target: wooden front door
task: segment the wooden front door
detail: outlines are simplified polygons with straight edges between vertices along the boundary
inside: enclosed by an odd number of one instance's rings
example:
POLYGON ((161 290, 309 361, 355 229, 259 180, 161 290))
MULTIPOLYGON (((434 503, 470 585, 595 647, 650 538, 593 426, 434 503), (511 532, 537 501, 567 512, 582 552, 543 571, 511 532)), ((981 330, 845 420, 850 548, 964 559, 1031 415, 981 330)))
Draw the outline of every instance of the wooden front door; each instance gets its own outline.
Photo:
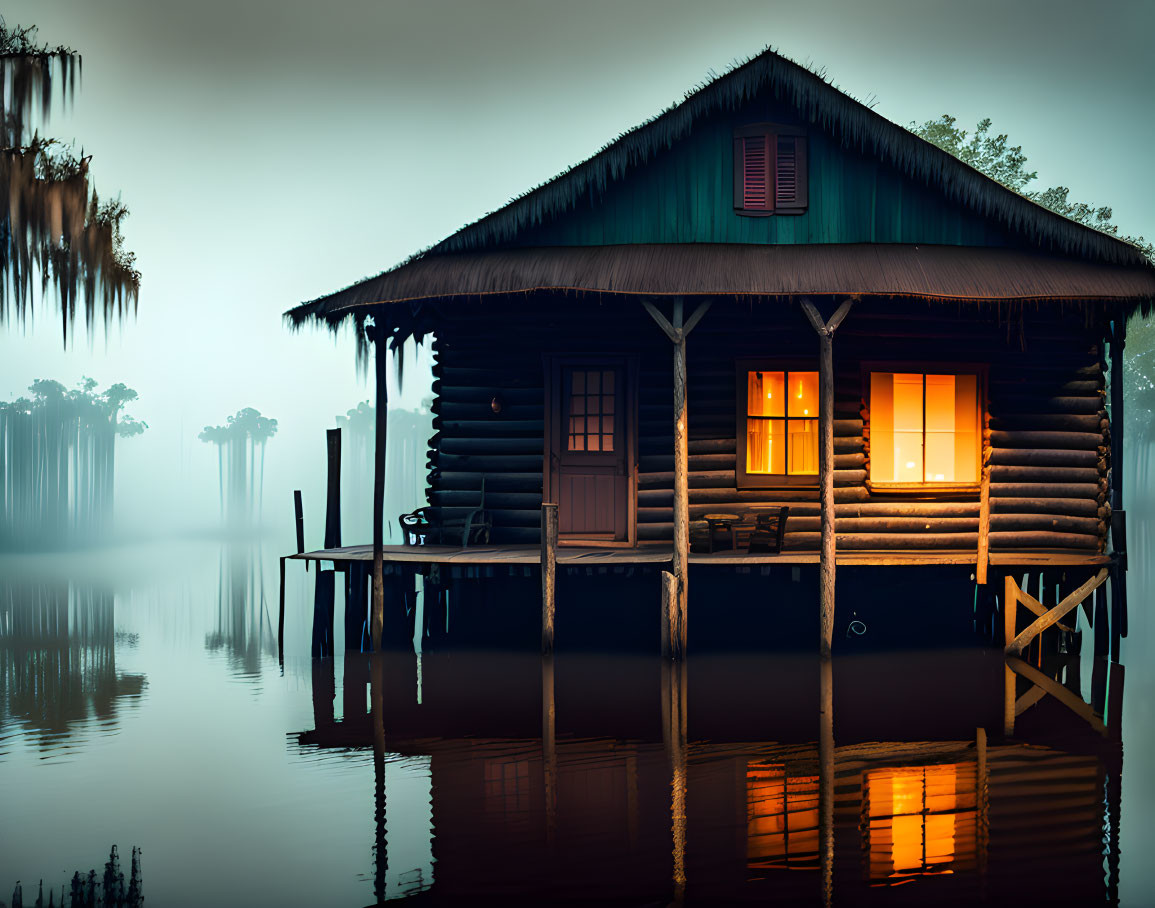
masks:
POLYGON ((552 376, 554 389, 550 460, 550 492, 559 505, 559 533, 563 539, 577 541, 626 542, 629 536, 630 466, 632 455, 629 433, 627 371, 623 362, 567 361, 555 363, 552 376))

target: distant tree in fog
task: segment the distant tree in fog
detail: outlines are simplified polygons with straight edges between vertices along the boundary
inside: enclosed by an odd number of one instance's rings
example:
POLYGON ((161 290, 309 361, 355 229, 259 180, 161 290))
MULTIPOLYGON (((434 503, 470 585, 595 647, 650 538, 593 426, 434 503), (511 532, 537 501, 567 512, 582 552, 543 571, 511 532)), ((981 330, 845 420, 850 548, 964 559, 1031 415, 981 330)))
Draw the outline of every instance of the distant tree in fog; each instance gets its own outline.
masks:
POLYGON ((222 519, 235 526, 249 524, 254 514, 263 510, 263 492, 265 449, 268 440, 276 434, 278 423, 276 419, 263 416, 254 408, 244 408, 228 418, 225 426, 206 426, 199 436, 200 440, 217 445, 218 459, 220 504, 222 519), (257 459, 258 447, 260 454, 260 467, 259 480, 257 473, 257 459))
POLYGON ((116 439, 138 436, 148 425, 121 413, 126 404, 137 399, 138 393, 119 382, 98 394, 95 380, 86 377, 71 392, 56 380, 36 380, 29 386, 30 396, 0 403, 0 549, 54 548, 93 541, 110 528, 114 497, 116 439))
POLYGON ((35 131, 46 122, 51 108, 54 85, 59 86, 61 100, 71 99, 81 70, 81 56, 66 46, 51 47, 37 43, 35 27, 9 27, 0 18, 0 194, 0 321, 25 318, 37 287, 43 294, 51 284, 58 297, 64 341, 66 345, 79 307, 83 309, 86 327, 91 330, 98 311, 107 326, 113 316, 123 317, 129 306, 136 307, 140 278, 134 254, 125 250, 120 226, 129 211, 120 200, 101 202, 89 181, 89 157, 35 131))

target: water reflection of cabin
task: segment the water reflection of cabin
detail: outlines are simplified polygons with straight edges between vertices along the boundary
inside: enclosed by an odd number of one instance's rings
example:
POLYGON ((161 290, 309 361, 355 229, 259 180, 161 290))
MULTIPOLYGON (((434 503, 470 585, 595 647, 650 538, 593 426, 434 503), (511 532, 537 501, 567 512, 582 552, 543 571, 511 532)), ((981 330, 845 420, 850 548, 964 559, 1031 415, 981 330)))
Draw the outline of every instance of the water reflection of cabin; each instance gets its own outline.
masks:
MULTIPOLYGON (((345 659, 343 718, 333 720, 332 662, 314 662, 315 728, 298 736, 305 748, 380 748, 377 758, 418 757, 429 760, 433 867, 427 897, 434 902, 585 902, 659 903, 681 884, 687 901, 811 903, 828 873, 837 903, 908 903, 1049 902, 1080 905, 1113 900, 1117 884, 1120 745, 1097 738, 1060 709, 1037 715, 1030 734, 1064 732, 1059 745, 988 739, 975 725, 999 723, 999 662, 974 653, 897 657, 904 675, 918 674, 921 684, 895 709, 897 691, 873 663, 844 662, 837 667, 833 763, 825 768, 813 738, 818 719, 815 662, 804 658, 735 662, 730 657, 697 661, 693 667, 688 724, 660 722, 659 706, 670 694, 678 671, 649 660, 610 660, 589 656, 558 663, 555 686, 553 663, 512 658, 496 668, 491 658, 454 653, 424 660, 424 694, 419 703, 414 655, 389 654, 373 673, 364 656, 345 659), (832 794, 833 861, 822 866, 820 792, 824 784, 832 794), (792 698, 769 695, 745 708, 732 698, 735 684, 777 692, 786 684, 792 698)), ((377 855, 387 862, 388 838, 417 834, 389 814, 389 794, 378 778, 377 855)))
MULTIPOLYGON (((539 543, 542 500, 558 503, 561 544, 631 548, 675 541, 679 517, 687 520, 694 549, 704 549, 708 514, 736 515, 739 550, 758 515, 789 506, 783 556, 804 563, 820 544, 820 327, 832 345, 831 414, 833 509, 839 558, 865 563, 965 564, 985 578, 987 566, 1106 564, 1111 511, 1121 506, 1121 354, 1127 317, 1155 297, 1155 272, 1133 246, 1057 215, 1021 197, 861 105, 803 68, 767 51, 606 146, 601 152, 393 269, 290 311, 293 324, 351 322, 376 344, 432 335, 435 380, 428 498, 437 515, 459 517, 483 500, 492 517, 491 542, 509 547, 539 543), (671 405, 684 367, 688 444, 680 457, 671 405), (1105 395, 1108 368, 1115 379, 1110 426, 1105 395), (680 470, 685 469, 688 495, 679 494, 680 470)), ((478 179, 466 153, 457 179, 478 179)))

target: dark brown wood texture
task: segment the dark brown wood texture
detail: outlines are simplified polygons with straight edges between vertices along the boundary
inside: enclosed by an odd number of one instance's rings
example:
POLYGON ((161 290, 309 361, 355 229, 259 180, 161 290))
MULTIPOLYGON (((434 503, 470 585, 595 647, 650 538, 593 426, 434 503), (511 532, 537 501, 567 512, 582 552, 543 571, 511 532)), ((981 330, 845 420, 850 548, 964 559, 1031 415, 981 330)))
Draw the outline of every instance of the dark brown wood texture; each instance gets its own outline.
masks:
MULTIPOLYGON (((869 488, 869 414, 861 367, 864 361, 979 364, 987 369, 990 423, 982 444, 990 465, 990 553, 1030 548, 1102 552, 1106 530, 1110 436, 1104 403, 1102 325, 1083 321, 1086 310, 1064 313, 1027 308, 1011 316, 994 308, 864 300, 840 329, 834 356, 834 496, 838 550, 979 550, 980 485, 950 493, 873 491, 869 488)), ((673 383, 669 341, 635 299, 598 304, 528 298, 501 304, 445 306, 434 346, 435 433, 430 445, 430 504, 451 509, 471 507, 485 475, 487 503, 494 515, 494 543, 539 543, 545 413, 543 354, 593 353, 636 357, 636 537, 639 542, 673 540, 673 383), (488 405, 495 394, 505 403, 498 415, 488 405)), ((692 530, 708 513, 790 508, 785 550, 817 551, 820 531, 818 486, 739 490, 736 481, 737 425, 733 363, 740 358, 777 357, 818 361, 818 338, 797 306, 783 299, 754 302, 718 299, 687 341, 689 509, 692 530)))

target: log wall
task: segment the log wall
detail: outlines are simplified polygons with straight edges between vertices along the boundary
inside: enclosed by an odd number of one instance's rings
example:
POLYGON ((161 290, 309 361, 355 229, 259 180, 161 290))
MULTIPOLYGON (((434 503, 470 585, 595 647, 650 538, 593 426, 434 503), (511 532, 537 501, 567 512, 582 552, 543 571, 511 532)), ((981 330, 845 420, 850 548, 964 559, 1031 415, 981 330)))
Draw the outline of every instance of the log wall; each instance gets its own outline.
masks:
MULTIPOLYGON (((990 470, 990 550, 1049 548, 1102 552, 1106 538, 1110 436, 1105 406, 1101 323, 1087 319, 1084 309, 1007 311, 979 304, 868 301, 858 303, 835 337, 835 488, 837 544, 841 550, 977 549, 980 506, 978 485, 951 493, 883 491, 870 486, 870 423, 864 362, 893 363, 913 371, 948 371, 951 365, 974 364, 987 372, 989 408, 984 421, 983 455, 990 470)), ((430 505, 463 510, 477 506, 482 476, 486 477, 486 505, 494 516, 494 543, 538 543, 546 419, 543 357, 550 353, 626 354, 637 357, 637 536, 640 544, 672 538, 673 464, 671 344, 633 298, 597 304, 546 296, 506 303, 466 304, 446 309, 434 346, 434 435, 430 442, 430 505)), ((783 299, 753 303, 718 299, 688 340, 690 512, 693 534, 702 530, 706 513, 790 506, 786 549, 817 550, 819 539, 818 485, 739 490, 736 476, 737 412, 735 360, 742 358, 792 359, 795 368, 817 369, 818 339, 797 306, 783 299)))

